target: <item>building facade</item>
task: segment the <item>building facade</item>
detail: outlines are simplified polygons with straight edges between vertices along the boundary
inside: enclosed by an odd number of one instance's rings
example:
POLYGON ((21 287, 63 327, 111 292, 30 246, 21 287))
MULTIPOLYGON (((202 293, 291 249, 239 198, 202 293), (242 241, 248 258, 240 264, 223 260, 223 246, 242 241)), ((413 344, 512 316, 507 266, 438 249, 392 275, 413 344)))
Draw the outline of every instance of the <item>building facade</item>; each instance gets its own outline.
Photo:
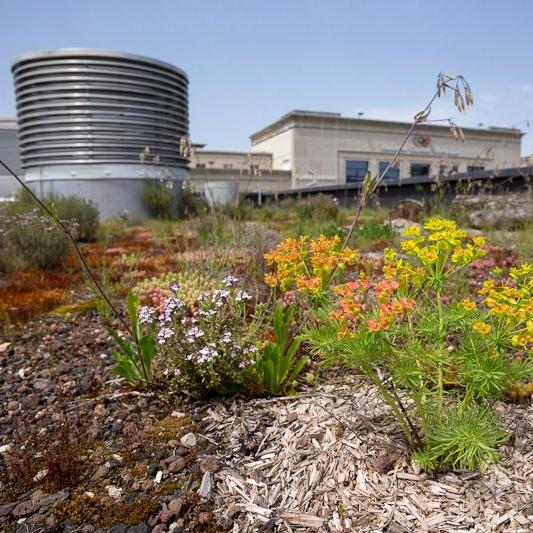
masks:
POLYGON ((257 151, 233 151, 211 150, 205 149, 205 145, 195 144, 192 148, 190 159, 190 182, 194 190, 203 191, 206 186, 228 182, 237 183, 239 193, 255 192, 262 190, 283 190, 291 187, 291 172, 279 169, 273 170, 272 153, 257 151))
MULTIPOLYGON (((339 113, 328 113, 304 111, 292 111, 259 131, 251 135, 252 151, 272 153, 272 169, 291 172, 291 187, 297 187, 328 184, 356 183, 362 180, 368 170, 375 175, 385 170, 401 143, 409 127, 406 123, 342 117, 339 113)), ((415 130, 398 159, 398 163, 387 172, 385 180, 396 181, 411 177, 435 176, 454 173, 507 168, 520 166, 520 152, 522 131, 510 128, 463 128, 465 142, 458 141, 451 134, 449 126, 421 124, 415 130)))

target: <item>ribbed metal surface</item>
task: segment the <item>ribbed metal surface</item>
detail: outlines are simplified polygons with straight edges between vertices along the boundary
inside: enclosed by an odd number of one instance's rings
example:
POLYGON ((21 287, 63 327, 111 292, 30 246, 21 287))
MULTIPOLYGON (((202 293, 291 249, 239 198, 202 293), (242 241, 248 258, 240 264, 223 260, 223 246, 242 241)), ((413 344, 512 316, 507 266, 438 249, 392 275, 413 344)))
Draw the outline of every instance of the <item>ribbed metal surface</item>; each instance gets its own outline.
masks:
POLYGON ((188 79, 183 71, 167 63, 135 55, 88 49, 61 49, 53 51, 31 53, 18 58, 12 66, 15 83, 20 146, 23 169, 38 166, 101 163, 106 164, 139 163, 139 156, 145 147, 160 155, 159 165, 185 167, 187 162, 179 153, 180 138, 188 134, 188 79))

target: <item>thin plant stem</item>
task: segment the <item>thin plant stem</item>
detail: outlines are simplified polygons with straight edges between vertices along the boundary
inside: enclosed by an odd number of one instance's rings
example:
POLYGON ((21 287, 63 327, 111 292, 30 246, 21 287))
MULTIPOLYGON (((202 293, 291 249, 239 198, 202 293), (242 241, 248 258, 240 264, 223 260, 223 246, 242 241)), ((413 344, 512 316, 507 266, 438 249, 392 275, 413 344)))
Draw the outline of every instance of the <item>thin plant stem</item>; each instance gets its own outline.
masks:
POLYGON ((364 187, 363 187, 356 212, 343 243, 342 250, 346 247, 351 237, 362 212, 368 201, 369 197, 395 163, 417 125, 425 121, 433 102, 436 100, 440 93, 440 87, 434 94, 422 112, 418 113, 415 116, 407 132, 394 155, 392 159, 387 166, 381 173, 373 185, 365 191, 364 187))
POLYGON ((369 368, 364 368, 366 375, 371 379, 378 389, 382 396, 393 412, 401 427, 404 434, 409 442, 410 446, 414 446, 413 434, 410 430, 410 426, 404 414, 398 406, 395 398, 387 389, 374 371, 369 368))

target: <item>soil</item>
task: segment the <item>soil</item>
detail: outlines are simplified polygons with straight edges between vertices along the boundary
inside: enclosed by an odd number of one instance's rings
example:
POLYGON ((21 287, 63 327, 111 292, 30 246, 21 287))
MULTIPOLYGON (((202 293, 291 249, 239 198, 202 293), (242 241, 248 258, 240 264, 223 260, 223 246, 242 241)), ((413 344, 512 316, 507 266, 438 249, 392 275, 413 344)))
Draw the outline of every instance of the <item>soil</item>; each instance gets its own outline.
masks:
MULTIPOLYGON (((184 531, 221 531, 208 506, 197 493, 213 444, 201 438, 202 430, 190 415, 194 408, 179 402, 172 393, 161 388, 150 393, 130 390, 113 375, 112 340, 96 315, 92 311, 72 316, 71 320, 44 319, 11 328, 0 339, 0 367, 1 480, 0 529, 6 531, 111 531, 115 532, 184 531)), ((217 469, 217 463, 212 461, 211 469, 217 469)))

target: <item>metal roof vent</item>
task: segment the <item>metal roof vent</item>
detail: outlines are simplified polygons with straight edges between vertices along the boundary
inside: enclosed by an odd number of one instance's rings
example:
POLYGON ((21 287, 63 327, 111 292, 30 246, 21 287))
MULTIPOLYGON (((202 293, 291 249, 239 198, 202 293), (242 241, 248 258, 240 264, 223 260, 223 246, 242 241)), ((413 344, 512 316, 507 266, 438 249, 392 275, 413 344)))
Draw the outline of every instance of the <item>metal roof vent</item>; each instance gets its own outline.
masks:
POLYGON ((140 198, 140 189, 145 179, 166 179, 181 180, 187 177, 187 159, 180 152, 180 141, 188 135, 188 78, 182 70, 170 64, 137 55, 99 50, 75 48, 31 53, 19 57, 12 66, 15 83, 20 151, 27 182, 41 194, 80 194, 97 202, 103 215, 108 216, 124 210, 145 214, 140 198), (151 155, 140 172, 140 155, 149 146, 151 155))

